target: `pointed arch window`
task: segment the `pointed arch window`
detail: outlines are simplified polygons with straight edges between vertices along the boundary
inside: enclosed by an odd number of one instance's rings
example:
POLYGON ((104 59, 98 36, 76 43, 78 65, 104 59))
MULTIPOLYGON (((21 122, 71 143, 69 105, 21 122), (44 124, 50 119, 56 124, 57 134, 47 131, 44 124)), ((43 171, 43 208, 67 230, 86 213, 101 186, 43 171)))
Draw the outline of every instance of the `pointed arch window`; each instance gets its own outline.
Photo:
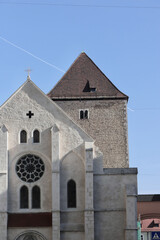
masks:
POLYGON ((26 186, 22 186, 20 190, 20 208, 28 208, 28 188, 26 186))
POLYGON ((38 130, 36 130, 38 129, 34 130, 33 135, 33 143, 39 143, 40 141, 40 134, 38 130))
POLYGON ((74 180, 69 180, 67 184, 67 207, 70 208, 76 208, 76 184, 74 180))
POLYGON ((20 143, 27 143, 27 132, 24 130, 23 129, 20 133, 20 143))
POLYGON ((32 189, 32 208, 40 208, 40 204, 41 206, 40 201, 41 203, 40 194, 40 188, 38 186, 34 186, 32 189))

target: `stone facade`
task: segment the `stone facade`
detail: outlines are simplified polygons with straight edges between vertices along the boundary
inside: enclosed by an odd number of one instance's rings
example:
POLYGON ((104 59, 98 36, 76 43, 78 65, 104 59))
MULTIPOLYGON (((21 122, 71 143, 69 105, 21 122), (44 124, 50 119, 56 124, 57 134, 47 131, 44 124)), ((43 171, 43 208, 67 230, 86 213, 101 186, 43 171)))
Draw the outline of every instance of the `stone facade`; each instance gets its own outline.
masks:
POLYGON ((74 62, 69 69, 55 86, 47 95, 62 108, 67 114, 72 119, 87 133, 95 140, 95 146, 97 146, 103 155, 103 166, 107 168, 129 168, 128 145, 128 134, 127 111, 127 106, 128 96, 123 93, 118 89, 113 84, 101 71, 89 57, 83 52, 79 56, 74 62))
POLYGON ((126 106, 126 100, 118 100, 70 101, 53 101, 40 90, 28 77, 27 81, 0 107, 0 198, 0 240, 93 240, 106 239, 133 240, 137 239, 136 217, 137 169, 128 168, 128 152, 126 106), (89 109, 89 119, 79 120, 79 109, 89 109), (35 130, 40 134, 35 142, 35 130))
POLYGON ((129 167, 128 148, 128 135, 127 112, 127 100, 89 100, 85 99, 83 100, 57 100, 55 101, 67 114, 69 116, 83 129, 95 140, 95 144, 103 154, 103 163, 104 167, 111 168, 125 168, 129 167), (87 109, 89 113, 89 119, 80 119, 80 110, 84 110, 82 109, 87 109))

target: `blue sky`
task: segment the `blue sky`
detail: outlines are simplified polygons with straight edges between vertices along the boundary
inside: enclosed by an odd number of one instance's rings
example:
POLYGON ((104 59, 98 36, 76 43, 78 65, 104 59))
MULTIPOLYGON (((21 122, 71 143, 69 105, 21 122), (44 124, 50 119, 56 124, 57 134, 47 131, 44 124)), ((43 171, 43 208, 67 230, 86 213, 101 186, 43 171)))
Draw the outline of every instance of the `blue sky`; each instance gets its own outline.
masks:
POLYGON ((114 84, 122 91, 129 96, 128 108, 128 123, 129 141, 130 167, 138 167, 138 185, 139 193, 160 193, 159 183, 160 161, 160 83, 160 0, 154 0, 151 1, 147 0, 94 0, 68 1, 36 0, 28 1, 20 0, 0 1, 0 62, 1 92, 0 105, 26 80, 27 73, 24 70, 28 68, 32 68, 31 79, 46 93, 51 89, 81 52, 85 51, 88 55, 114 84), (63 70, 63 72, 43 62, 28 54, 27 51, 47 62, 54 65, 63 70), (5 39, 25 50, 23 51, 3 40, 5 39))

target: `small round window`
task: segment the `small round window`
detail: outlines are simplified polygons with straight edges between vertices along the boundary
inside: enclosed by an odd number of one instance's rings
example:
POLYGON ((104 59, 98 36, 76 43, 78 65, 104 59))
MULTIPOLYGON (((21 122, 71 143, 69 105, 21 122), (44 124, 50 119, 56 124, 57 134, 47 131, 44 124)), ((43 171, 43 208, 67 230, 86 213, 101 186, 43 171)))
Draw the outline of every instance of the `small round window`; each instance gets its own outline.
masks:
POLYGON ((17 161, 16 168, 16 172, 19 178, 24 181, 27 182, 34 182, 40 179, 44 173, 45 167, 45 166, 41 158, 35 155, 29 154, 22 157, 17 161))

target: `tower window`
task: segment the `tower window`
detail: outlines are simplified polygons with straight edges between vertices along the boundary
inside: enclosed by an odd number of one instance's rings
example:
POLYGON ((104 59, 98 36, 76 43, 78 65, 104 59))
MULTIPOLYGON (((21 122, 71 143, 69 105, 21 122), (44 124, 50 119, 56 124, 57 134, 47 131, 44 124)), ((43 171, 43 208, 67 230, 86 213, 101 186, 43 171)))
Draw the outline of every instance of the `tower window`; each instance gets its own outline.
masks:
POLYGON ((79 118, 82 119, 89 119, 89 110, 85 109, 83 109, 79 111, 79 118))
POLYGON ((26 143, 27 141, 27 132, 24 130, 23 129, 20 133, 20 143, 26 143))
POLYGON ((76 184, 74 180, 70 180, 69 182, 68 180, 67 189, 67 207, 70 208, 76 208, 76 184))
POLYGON ((80 119, 83 119, 83 110, 81 110, 80 113, 80 119))
POLYGON ((86 110, 85 109, 84 114, 85 119, 88 119, 88 110, 86 110))
POLYGON ((28 208, 28 188, 26 186, 22 186, 20 190, 20 208, 28 208))
POLYGON ((32 208, 40 208, 40 188, 38 186, 34 186, 32 189, 32 208))
POLYGON ((35 143, 39 143, 40 141, 40 134, 38 130, 34 130, 33 135, 33 142, 35 143))

